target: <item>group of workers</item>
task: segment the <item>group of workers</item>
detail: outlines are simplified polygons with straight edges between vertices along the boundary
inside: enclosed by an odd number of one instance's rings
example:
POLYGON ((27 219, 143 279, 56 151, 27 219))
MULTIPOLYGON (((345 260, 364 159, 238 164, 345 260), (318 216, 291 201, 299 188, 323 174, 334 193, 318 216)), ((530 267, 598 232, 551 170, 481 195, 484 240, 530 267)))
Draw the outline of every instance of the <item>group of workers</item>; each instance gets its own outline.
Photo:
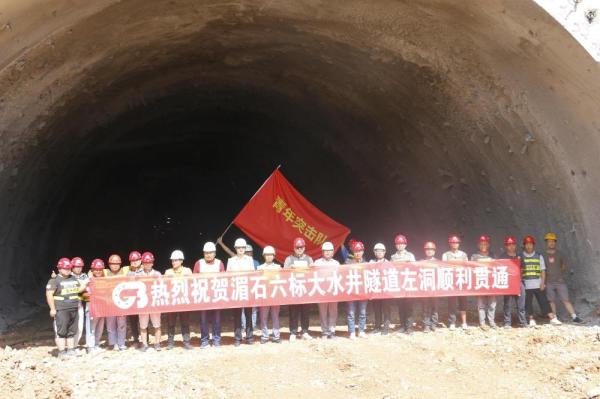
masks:
MULTIPOLYGON (((155 259, 153 253, 133 251, 129 254, 129 265, 123 267, 121 257, 115 254, 108 258, 108 269, 102 259, 93 259, 88 273, 84 273, 84 261, 80 258, 61 258, 57 263, 58 274, 51 277, 46 288, 46 296, 54 326, 59 357, 77 356, 76 348, 83 334, 85 324, 86 348, 89 353, 104 350, 99 346, 106 326, 108 348, 117 351, 125 350, 128 324, 134 346, 143 352, 149 348, 148 326, 154 327, 153 349, 161 350, 161 314, 147 314, 91 318, 88 305, 89 297, 88 282, 92 279, 116 276, 162 276, 154 267, 155 259)), ((553 325, 562 325, 556 315, 557 300, 563 303, 573 322, 582 323, 569 299, 565 276, 567 266, 563 256, 556 246, 557 238, 553 232, 544 236, 546 247, 540 252, 535 250, 536 238, 529 236, 523 237, 521 251, 514 236, 504 237, 504 251, 497 259, 518 259, 521 266, 520 295, 503 296, 503 328, 512 328, 512 312, 515 307, 519 327, 532 327, 536 325, 533 303, 535 297, 543 316, 553 325)), ((322 244, 322 256, 315 261, 305 253, 306 244, 303 238, 293 240, 293 251, 281 266, 275 262, 275 249, 268 245, 262 250, 263 264, 253 259, 253 248, 242 238, 236 239, 233 252, 220 239, 216 241, 230 256, 226 265, 216 257, 216 243, 208 242, 203 245, 203 257, 195 263, 193 269, 184 266, 184 254, 179 250, 173 251, 170 258, 172 267, 165 271, 164 276, 182 276, 197 273, 209 273, 288 269, 315 266, 337 267, 341 263, 334 258, 334 245, 328 241, 322 244)), ((447 301, 449 330, 468 329, 467 318, 468 298, 464 296, 440 298, 408 298, 372 300, 373 324, 371 335, 386 335, 390 333, 393 307, 398 307, 399 322, 395 324, 399 333, 412 334, 415 326, 413 315, 415 305, 420 304, 423 332, 431 333, 444 324, 439 322, 438 309, 442 301, 447 301), (460 315, 460 327, 456 322, 460 315)), ((255 308, 233 309, 234 343, 238 347, 242 341, 242 331, 245 330, 245 343, 253 344, 256 321, 260 325, 260 343, 281 342, 280 325, 280 305, 255 308), (271 331, 267 328, 271 319, 271 331)), ((200 348, 221 346, 221 310, 205 310, 200 312, 200 348)), ((349 340, 367 337, 367 301, 346 302, 346 318, 349 340)), ((311 304, 289 305, 289 340, 312 339, 309 329, 311 304)), ((178 318, 185 349, 192 349, 190 330, 190 312, 166 313, 167 327, 167 350, 174 347, 175 329, 178 318)), ((337 336, 338 302, 318 303, 322 339, 332 339, 337 336)), ((484 330, 498 328, 496 321, 497 298, 493 296, 477 296, 478 324, 484 330)), ((367 262, 364 243, 350 239, 348 249, 343 245, 340 260, 347 264, 367 262)), ((466 261, 470 258, 460 249, 461 239, 456 234, 448 237, 449 249, 440 256, 442 261, 466 261)), ((415 262, 417 257, 407 250, 408 239, 399 233, 394 241, 396 251, 389 257, 390 261, 415 262)), ((482 234, 477 241, 478 251, 470 256, 471 261, 480 261, 496 258, 490 249, 490 237, 482 234)), ((370 262, 387 261, 385 244, 378 243, 373 246, 373 257, 370 262)), ((435 242, 425 242, 422 260, 437 260, 435 242)))

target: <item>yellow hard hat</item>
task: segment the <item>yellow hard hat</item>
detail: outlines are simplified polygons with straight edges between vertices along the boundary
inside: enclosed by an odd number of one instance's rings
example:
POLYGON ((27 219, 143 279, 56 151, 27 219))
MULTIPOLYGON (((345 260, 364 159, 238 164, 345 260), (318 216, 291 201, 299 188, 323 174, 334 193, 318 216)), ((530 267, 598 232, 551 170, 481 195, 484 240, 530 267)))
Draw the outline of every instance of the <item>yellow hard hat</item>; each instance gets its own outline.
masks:
POLYGON ((548 232, 544 237, 544 240, 552 240, 556 241, 557 239, 557 238, 556 234, 552 232, 548 232))

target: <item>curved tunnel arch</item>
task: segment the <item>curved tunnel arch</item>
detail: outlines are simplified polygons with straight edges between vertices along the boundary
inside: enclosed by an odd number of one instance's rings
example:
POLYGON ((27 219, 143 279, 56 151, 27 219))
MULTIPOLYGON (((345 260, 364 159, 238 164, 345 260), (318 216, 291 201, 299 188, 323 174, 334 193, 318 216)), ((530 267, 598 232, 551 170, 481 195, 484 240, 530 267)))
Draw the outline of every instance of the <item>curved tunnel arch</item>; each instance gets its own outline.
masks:
POLYGON ((175 245, 196 253, 197 242, 217 234, 277 163, 283 163, 285 174, 324 209, 367 240, 387 242, 398 229, 409 232, 415 243, 430 237, 441 241, 452 230, 464 234, 469 250, 473 239, 484 231, 495 237, 498 249, 502 235, 557 231, 574 267, 573 285, 580 303, 597 298, 598 180, 596 173, 598 147, 600 90, 600 68, 561 27, 533 3, 498 2, 488 5, 426 0, 415 2, 327 2, 195 2, 191 1, 123 2, 49 2, 44 7, 15 9, 11 29, 0 34, 0 88, 3 94, 0 106, 0 250, 4 265, 18 262, 24 266, 1 275, 3 314, 17 302, 40 297, 29 289, 31 281, 41 285, 54 258, 62 253, 101 256, 114 249, 124 252, 132 245, 165 251, 175 245), (168 217, 177 227, 161 225, 168 217))

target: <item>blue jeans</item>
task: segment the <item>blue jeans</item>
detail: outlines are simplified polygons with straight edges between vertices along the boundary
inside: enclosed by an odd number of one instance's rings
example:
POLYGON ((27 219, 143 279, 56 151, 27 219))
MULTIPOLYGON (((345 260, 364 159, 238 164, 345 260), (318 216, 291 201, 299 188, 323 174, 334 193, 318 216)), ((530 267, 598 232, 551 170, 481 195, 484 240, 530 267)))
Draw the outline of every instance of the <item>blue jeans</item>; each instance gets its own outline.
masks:
POLYGON ((210 334, 209 331, 209 322, 213 323, 212 324, 212 333, 213 345, 218 346, 220 345, 221 337, 221 315, 220 310, 209 310, 200 312, 201 324, 201 347, 205 347, 209 345, 210 334))
POLYGON ((355 316, 358 308, 358 322, 359 332, 365 332, 366 326, 366 317, 367 301, 354 301, 346 303, 347 307, 347 319, 348 329, 349 333, 355 333, 355 316))

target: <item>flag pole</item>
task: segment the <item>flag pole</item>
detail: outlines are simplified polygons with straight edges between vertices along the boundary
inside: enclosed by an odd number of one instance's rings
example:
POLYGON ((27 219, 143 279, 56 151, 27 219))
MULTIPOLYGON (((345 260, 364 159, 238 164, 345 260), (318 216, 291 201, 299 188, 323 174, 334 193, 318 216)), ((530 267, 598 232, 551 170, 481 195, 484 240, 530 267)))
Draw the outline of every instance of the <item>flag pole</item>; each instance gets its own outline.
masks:
MULTIPOLYGON (((281 164, 279 164, 276 168, 263 183, 250 199, 248 202, 252 200, 264 186, 268 180, 273 174, 274 173, 281 168, 281 164)), ((228 225, 221 235, 217 238, 219 239, 223 239, 221 238, 226 234, 233 224, 233 219, 228 225)))

